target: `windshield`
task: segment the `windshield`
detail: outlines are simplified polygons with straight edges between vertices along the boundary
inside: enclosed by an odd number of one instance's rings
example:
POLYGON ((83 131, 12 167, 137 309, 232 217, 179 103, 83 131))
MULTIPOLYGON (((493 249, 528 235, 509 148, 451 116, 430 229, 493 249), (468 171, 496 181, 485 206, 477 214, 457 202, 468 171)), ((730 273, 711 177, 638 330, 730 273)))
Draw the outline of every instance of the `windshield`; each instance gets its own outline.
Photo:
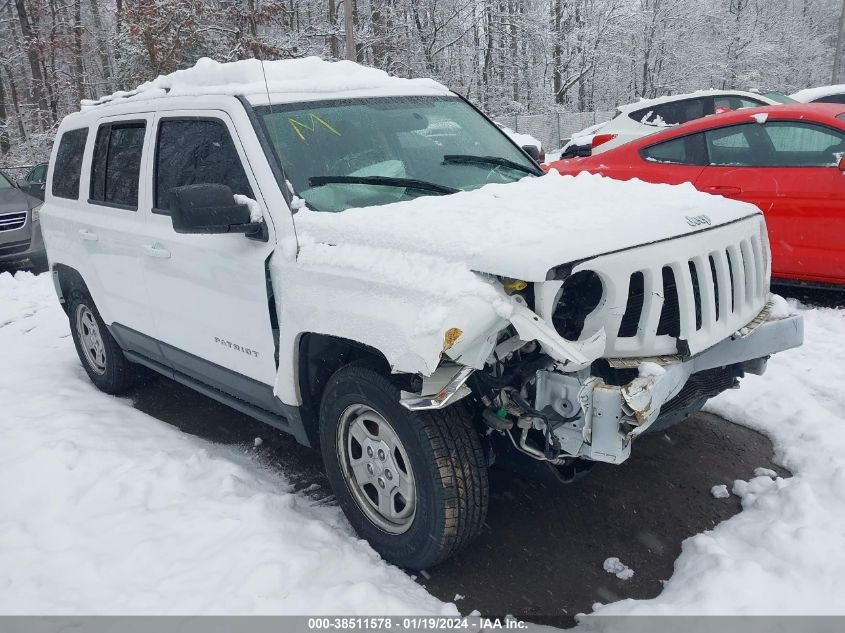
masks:
POLYGON ((6 176, 0 171, 0 189, 4 189, 13 188, 14 186, 6 176))
POLYGON ((771 91, 763 92, 762 95, 770 99, 779 103, 797 103, 797 101, 788 96, 782 94, 777 92, 771 91))
POLYGON ((296 194, 315 210, 337 212, 353 207, 373 206, 429 195, 443 195, 457 191, 475 189, 490 183, 509 183, 529 175, 542 175, 541 171, 499 130, 465 102, 456 97, 430 96, 407 96, 403 97, 351 99, 255 107, 275 154, 273 159, 279 161, 296 194))

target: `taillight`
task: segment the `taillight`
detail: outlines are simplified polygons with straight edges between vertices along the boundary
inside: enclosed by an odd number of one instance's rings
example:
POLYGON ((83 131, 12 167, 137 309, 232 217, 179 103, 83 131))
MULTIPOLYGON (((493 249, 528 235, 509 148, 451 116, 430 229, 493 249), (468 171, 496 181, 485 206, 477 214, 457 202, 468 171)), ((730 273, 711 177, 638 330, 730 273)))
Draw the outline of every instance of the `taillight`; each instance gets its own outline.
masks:
POLYGON ((604 144, 616 138, 618 136, 615 134, 595 134, 591 142, 591 147, 594 149, 599 146, 604 144))

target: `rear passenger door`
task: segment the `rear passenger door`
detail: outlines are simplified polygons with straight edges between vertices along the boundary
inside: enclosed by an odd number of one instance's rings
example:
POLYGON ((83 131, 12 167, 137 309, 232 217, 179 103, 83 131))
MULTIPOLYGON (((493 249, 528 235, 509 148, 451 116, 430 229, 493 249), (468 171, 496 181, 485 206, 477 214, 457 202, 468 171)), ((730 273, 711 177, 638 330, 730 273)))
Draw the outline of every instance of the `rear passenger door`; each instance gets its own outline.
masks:
POLYGON ((174 231, 169 210, 169 194, 174 187, 195 184, 225 184, 234 192, 255 199, 264 210, 264 204, 231 118, 224 111, 206 111, 199 117, 193 112, 161 112, 156 117, 156 133, 149 165, 152 177, 147 184, 150 192, 143 245, 145 280, 155 316, 156 331, 166 362, 178 371, 235 395, 251 389, 238 375, 264 385, 273 385, 276 372, 275 347, 265 263, 274 249, 273 226, 269 221, 270 240, 265 242, 248 239, 242 234, 179 234, 174 231))
POLYGON ((72 211, 76 226, 73 237, 82 244, 87 256, 90 277, 86 278, 100 313, 108 325, 118 324, 141 333, 151 334, 153 327, 140 264, 140 253, 143 216, 139 211, 147 202, 145 192, 139 187, 144 151, 151 129, 152 116, 148 114, 135 114, 126 117, 101 119, 94 131, 94 140, 89 159, 84 163, 82 195, 84 202, 72 211))

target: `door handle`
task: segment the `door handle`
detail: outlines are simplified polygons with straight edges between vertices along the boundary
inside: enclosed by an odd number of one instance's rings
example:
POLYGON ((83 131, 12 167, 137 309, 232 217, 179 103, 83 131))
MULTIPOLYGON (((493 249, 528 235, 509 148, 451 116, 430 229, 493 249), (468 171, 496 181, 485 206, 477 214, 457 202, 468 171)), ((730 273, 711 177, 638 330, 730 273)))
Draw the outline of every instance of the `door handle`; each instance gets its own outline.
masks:
POLYGON ((142 248, 144 254, 150 257, 164 259, 169 259, 171 256, 171 252, 168 250, 158 245, 154 244, 144 245, 142 248))
POLYGON ((740 194, 742 191, 740 187, 734 186, 728 186, 714 185, 712 186, 705 187, 705 191, 712 193, 723 195, 731 195, 740 194))
POLYGON ((80 229, 78 232, 82 239, 86 241, 97 241, 99 236, 95 233, 86 229, 80 229))

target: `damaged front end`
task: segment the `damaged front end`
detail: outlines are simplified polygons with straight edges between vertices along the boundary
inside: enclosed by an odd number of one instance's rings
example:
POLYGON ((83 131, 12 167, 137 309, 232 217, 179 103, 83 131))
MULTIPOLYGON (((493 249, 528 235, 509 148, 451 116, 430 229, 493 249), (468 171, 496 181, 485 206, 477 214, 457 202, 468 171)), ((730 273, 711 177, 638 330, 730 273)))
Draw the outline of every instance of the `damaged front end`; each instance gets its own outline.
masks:
POLYGON ((479 405, 481 418, 489 431, 507 439, 512 447, 531 458, 559 466, 581 459, 618 464, 630 456, 632 440, 667 418, 678 419, 699 408, 707 399, 736 384, 745 373, 763 374, 768 355, 800 345, 803 338, 803 321, 799 315, 771 318, 768 303, 750 332, 739 332, 700 354, 685 359, 678 356, 616 359, 608 360, 597 356, 563 360, 548 355, 545 349, 566 348, 568 342, 557 335, 536 331, 537 338, 527 341, 517 334, 515 324, 503 331, 502 337, 482 371, 447 362, 423 382, 419 394, 403 393, 402 404, 412 410, 440 409, 472 394, 479 405))
POLYGON ((736 240, 736 233, 712 231, 701 249, 707 256, 671 261, 672 247, 650 245, 645 252, 610 255, 552 273, 547 281, 532 284, 501 282, 513 305, 507 324, 491 335, 475 337, 474 342, 457 350, 445 347, 438 370, 423 380, 418 393, 403 393, 402 405, 415 410, 439 408, 471 395, 487 433, 529 458, 558 467, 589 461, 619 464, 628 458, 634 437, 665 427, 700 409, 708 398, 736 385, 746 373, 763 374, 769 355, 800 345, 803 339, 803 318, 783 311, 783 300, 768 292, 768 248, 755 226, 749 226, 747 239, 714 248, 713 241, 736 240), (483 356, 486 361, 469 366, 465 361, 483 356), (631 274, 631 261, 637 262, 639 270, 631 274))

